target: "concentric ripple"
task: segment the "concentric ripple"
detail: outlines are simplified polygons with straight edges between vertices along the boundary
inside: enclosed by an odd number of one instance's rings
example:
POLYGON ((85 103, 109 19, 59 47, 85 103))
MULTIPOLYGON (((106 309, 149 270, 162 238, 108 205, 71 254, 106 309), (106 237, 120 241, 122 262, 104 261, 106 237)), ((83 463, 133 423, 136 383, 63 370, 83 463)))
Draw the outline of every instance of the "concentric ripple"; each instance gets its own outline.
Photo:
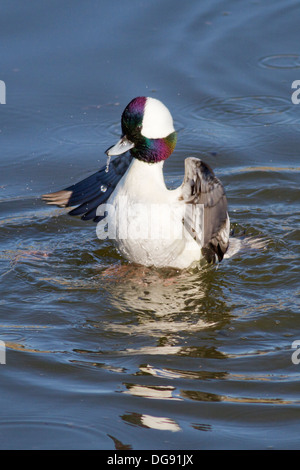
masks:
POLYGON ((225 99, 207 101, 199 109, 204 119, 221 121, 230 123, 234 123, 235 126, 248 126, 263 125, 283 123, 288 122, 290 118, 288 114, 291 108, 290 101, 281 97, 271 96, 247 96, 233 97, 225 99))
POLYGON ((296 69, 300 68, 300 55, 298 54, 279 54, 275 55, 271 55, 260 58, 258 62, 261 67, 273 69, 296 69))
POLYGON ((63 449, 68 448, 72 448, 73 442, 79 440, 81 444, 80 448, 84 449, 93 448, 99 448, 99 438, 102 437, 102 433, 85 425, 79 425, 73 422, 62 422, 50 420, 46 418, 41 420, 9 420, 0 422, 0 429, 2 437, 2 443, 6 443, 6 449, 22 449, 27 447, 28 440, 28 436, 32 436, 32 449, 58 448, 63 449), (15 438, 16 434, 19 436, 17 443, 15 438), (52 445, 54 441, 56 444, 52 445))

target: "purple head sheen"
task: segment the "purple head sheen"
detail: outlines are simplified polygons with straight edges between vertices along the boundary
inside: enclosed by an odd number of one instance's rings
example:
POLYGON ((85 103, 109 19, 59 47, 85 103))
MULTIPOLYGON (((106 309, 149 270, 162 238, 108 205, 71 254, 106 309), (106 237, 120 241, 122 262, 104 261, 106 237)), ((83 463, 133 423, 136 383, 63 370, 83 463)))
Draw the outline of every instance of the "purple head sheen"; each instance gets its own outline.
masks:
POLYGON ((137 127, 142 125, 142 124, 147 97, 137 97, 132 100, 126 107, 123 112, 122 117, 122 128, 124 134, 129 133, 137 127))
POLYGON ((127 136, 128 139, 134 143, 134 147, 130 151, 135 158, 151 163, 158 162, 166 159, 170 156, 174 149, 176 144, 176 132, 171 132, 167 137, 161 138, 149 138, 143 135, 142 132, 143 121, 145 112, 145 108, 147 101, 147 97, 136 97, 127 105, 122 115, 122 133, 127 136))
POLYGON ((151 154, 150 161, 157 162, 162 160, 166 160, 172 153, 176 145, 177 137, 176 131, 165 138, 157 139, 151 141, 147 139, 149 144, 148 145, 148 160, 151 154))
POLYGON ((145 97, 136 97, 127 105, 126 109, 127 109, 129 113, 143 115, 147 98, 145 97))

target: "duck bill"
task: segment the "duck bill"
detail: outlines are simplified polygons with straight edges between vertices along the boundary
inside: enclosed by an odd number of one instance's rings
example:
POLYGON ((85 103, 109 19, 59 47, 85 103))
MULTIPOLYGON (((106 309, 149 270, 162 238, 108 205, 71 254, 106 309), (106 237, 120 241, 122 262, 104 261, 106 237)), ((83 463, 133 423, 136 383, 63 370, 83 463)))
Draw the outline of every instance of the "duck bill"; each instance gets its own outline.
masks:
POLYGON ((126 152, 134 147, 134 143, 133 143, 125 136, 123 136, 119 141, 118 143, 108 149, 107 149, 105 153, 109 156, 113 156, 120 155, 126 152))

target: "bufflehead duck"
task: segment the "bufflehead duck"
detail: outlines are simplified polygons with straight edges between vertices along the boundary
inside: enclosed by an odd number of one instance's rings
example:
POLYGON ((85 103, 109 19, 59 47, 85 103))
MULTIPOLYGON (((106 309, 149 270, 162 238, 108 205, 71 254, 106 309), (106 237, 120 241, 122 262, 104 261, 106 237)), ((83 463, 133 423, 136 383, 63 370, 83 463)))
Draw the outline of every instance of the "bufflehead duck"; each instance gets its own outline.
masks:
POLYGON ((167 107, 159 100, 148 97, 137 97, 128 104, 123 112, 121 121, 122 135, 118 143, 106 151, 108 158, 117 157, 96 173, 77 183, 61 191, 43 195, 43 199, 46 203, 63 207, 75 207, 68 213, 72 216, 80 215, 83 220, 93 220, 98 223, 97 232, 99 238, 113 238, 121 254, 130 261, 147 266, 185 268, 203 258, 210 263, 221 261, 228 249, 230 225, 227 209, 227 201, 223 186, 210 167, 200 159, 190 157, 185 159, 185 174, 182 184, 176 189, 168 189, 165 184, 163 173, 163 163, 172 153, 175 147, 177 138, 172 117, 167 107))

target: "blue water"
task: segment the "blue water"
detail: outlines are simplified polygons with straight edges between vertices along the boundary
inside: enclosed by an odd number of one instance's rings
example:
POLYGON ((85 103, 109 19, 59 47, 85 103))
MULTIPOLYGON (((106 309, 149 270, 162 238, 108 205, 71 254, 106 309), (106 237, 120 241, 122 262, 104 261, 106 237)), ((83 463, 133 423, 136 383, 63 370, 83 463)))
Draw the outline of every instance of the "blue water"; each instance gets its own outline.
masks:
POLYGON ((292 81, 300 79, 299 28, 299 2, 294 0, 182 2, 172 1, 78 1, 1 1, 0 79, 6 83, 6 105, 0 105, 0 340, 6 344, 6 364, 0 364, 0 449, 299 449, 300 413, 299 387, 300 364, 292 362, 293 342, 300 339, 299 304, 299 193, 300 105, 292 104, 292 81), (178 135, 176 151, 165 164, 165 177, 170 188, 181 184, 186 156, 198 156, 211 165, 226 188, 232 226, 236 234, 261 237, 265 248, 246 251, 214 267, 188 272, 164 272, 130 266, 109 243, 97 239, 95 225, 66 215, 66 210, 46 207, 39 195, 63 188, 91 174, 106 163, 105 151, 120 135, 120 113, 131 99, 138 95, 153 96, 163 101, 172 113, 178 135))

